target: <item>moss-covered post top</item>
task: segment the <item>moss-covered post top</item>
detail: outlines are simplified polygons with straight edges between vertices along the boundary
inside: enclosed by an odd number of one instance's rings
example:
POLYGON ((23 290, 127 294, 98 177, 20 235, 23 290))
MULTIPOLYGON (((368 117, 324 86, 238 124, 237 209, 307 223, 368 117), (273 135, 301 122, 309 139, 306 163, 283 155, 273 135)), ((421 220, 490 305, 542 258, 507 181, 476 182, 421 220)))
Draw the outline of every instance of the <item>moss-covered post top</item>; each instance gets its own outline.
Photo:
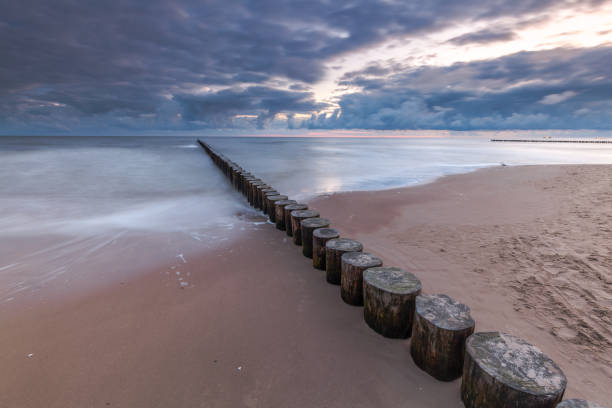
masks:
POLYGON ((565 389, 567 380, 563 372, 552 360, 536 347, 517 337, 499 332, 479 332, 469 337, 466 343, 466 350, 479 367, 492 377, 511 388, 534 395, 554 395, 565 389))
POLYGON ((342 255, 342 262, 343 262, 349 265, 357 267, 361 269, 365 269, 379 266, 383 263, 381 259, 369 253, 359 252, 347 252, 342 255))
POLYGON ((299 203, 295 204, 290 204, 285 207, 285 209, 289 211, 300 210, 304 210, 308 209, 307 205, 299 203))
POLYGON ((316 217, 318 218, 308 218, 301 221, 301 226, 304 228, 312 228, 310 229, 325 227, 329 226, 330 222, 328 219, 322 218, 320 218, 316 217))
POLYGON ((290 200, 286 199, 288 200, 280 200, 275 202, 275 205, 280 206, 284 206, 292 204, 296 204, 297 202, 294 200, 290 200))
POLYGON ((313 210, 293 210, 295 211, 291 211, 290 215, 293 217, 298 218, 308 218, 319 217, 319 213, 317 211, 313 210))
POLYGON ((288 200, 288 196, 284 195, 276 194, 278 195, 267 196, 267 198, 271 201, 275 201, 288 200))
POLYGON ((432 295, 419 295, 416 299, 416 310, 418 314, 437 327, 448 330, 461 330, 474 327, 475 323, 470 314, 470 309, 468 306, 455 301, 447 295, 441 294, 436 294, 432 295))
POLYGON ((401 294, 410 294, 419 292, 422 287, 420 280, 413 274, 400 268, 394 267, 375 267, 364 270, 363 279, 370 285, 390 293, 401 294))
POLYGON ((343 238, 330 239, 332 240, 327 241, 326 246, 327 248, 344 252, 355 252, 362 251, 363 245, 359 242, 351 239, 343 238))
POLYGON ((326 239, 330 239, 339 237, 339 233, 336 229, 330 228, 318 228, 313 231, 313 236, 319 238, 326 239))

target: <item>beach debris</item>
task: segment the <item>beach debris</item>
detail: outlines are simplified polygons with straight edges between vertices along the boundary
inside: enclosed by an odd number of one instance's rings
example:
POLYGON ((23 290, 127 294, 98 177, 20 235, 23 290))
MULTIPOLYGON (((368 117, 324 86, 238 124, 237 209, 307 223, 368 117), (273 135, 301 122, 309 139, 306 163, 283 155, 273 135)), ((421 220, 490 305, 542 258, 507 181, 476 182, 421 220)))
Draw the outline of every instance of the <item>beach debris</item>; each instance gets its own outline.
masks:
POLYGON ((390 338, 410 338, 414 318, 415 304, 416 297, 420 294, 422 286, 420 280, 412 273, 396 267, 373 267, 365 270, 363 274, 364 319, 371 328, 383 336, 390 338))
POLYGON ((31 358, 35 355, 33 353, 29 353, 28 355, 27 353, 27 358, 31 358))
POLYGON ((181 253, 176 256, 176 257, 180 259, 181 259, 181 260, 185 265, 187 262, 183 254, 181 253))
POLYGON ((465 341, 474 331, 475 323, 471 316, 469 307, 456 301, 444 294, 436 295, 420 295, 416 297, 416 309, 410 347, 410 351, 415 364, 435 378, 442 381, 450 381, 460 377, 462 373, 464 357, 465 341))
POLYGON ((517 337, 499 332, 478 332, 467 338, 461 390, 461 396, 466 408, 474 408, 486 406, 507 408, 516 407, 552 408, 561 401, 568 381, 561 369, 547 356, 536 347, 517 337))
POLYGON ((238 366, 237 369, 239 371, 243 370, 242 369, 242 366, 238 366))

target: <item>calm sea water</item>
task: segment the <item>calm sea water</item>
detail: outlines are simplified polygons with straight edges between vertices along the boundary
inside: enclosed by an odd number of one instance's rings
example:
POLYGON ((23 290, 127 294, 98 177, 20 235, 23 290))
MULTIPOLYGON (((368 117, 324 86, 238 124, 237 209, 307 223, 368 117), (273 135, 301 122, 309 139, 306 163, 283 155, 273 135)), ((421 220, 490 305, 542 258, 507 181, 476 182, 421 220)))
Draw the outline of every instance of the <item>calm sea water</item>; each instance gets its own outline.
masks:
MULTIPOLYGON (((246 228, 258 228, 263 221, 232 188, 192 137, 0 137, 0 302, 9 302, 26 294, 35 294, 53 284, 61 288, 73 285, 76 277, 88 282, 110 270, 119 275, 132 268, 146 269, 160 261, 175 260, 176 285, 190 285, 179 274, 181 265, 193 254, 238 235, 246 228)), ((612 145, 570 145, 491 143, 485 138, 444 137, 399 139, 299 138, 204 138, 208 143, 292 198, 305 200, 318 194, 340 191, 381 189, 418 184, 449 174, 467 172, 486 166, 565 163, 612 163, 612 145)))
MULTIPOLYGON (((234 192, 192 137, 0 137, 0 235, 23 234, 38 234, 42 232, 85 233, 124 229, 199 232, 206 227, 231 224, 248 209, 239 195, 234 192)), ((370 190, 412 185, 430 181, 443 175, 466 172, 482 167, 500 165, 575 163, 612 163, 612 145, 579 145, 491 143, 485 138, 443 138, 382 139, 316 138, 203 138, 210 144, 284 193, 301 200, 323 193, 354 190, 370 190)))

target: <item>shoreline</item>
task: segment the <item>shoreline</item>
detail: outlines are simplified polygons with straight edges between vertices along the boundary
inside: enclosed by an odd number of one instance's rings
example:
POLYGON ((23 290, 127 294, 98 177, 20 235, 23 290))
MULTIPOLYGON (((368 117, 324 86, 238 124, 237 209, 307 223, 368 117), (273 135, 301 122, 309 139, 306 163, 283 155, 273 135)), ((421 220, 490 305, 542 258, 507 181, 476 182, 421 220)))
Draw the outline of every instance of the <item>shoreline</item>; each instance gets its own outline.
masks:
MULTIPOLYGON (((194 255, 180 270, 190 276, 191 287, 181 289, 170 265, 164 265, 80 297, 74 294, 60 301, 1 312, 0 321, 7 329, 0 337, 0 347, 8 351, 0 360, 5 369, 0 388, 0 405, 25 407, 110 406, 150 407, 207 405, 224 406, 394 406, 405 401, 420 407, 458 407, 460 380, 442 384, 415 367, 408 353, 408 342, 385 339, 368 329, 361 316, 362 309, 343 304, 337 286, 330 285, 282 232, 267 224, 245 231, 244 236, 211 251, 194 255)), ((576 271, 586 282, 610 285, 611 276, 600 271, 610 265, 609 229, 612 200, 608 182, 612 166, 598 165, 556 166, 498 166, 442 177, 428 184, 384 190, 323 195, 310 201, 343 235, 363 241, 366 251, 380 255, 387 266, 402 266, 418 275, 427 293, 446 293, 471 307, 477 330, 505 330, 538 346, 564 369, 569 381, 566 398, 583 397, 602 403, 612 398, 608 385, 612 375, 604 366, 608 346, 594 342, 599 327, 584 314, 594 301, 563 305, 556 304, 557 297, 519 297, 576 282, 559 279, 564 269, 576 271), (564 324, 554 312, 570 310, 569 305, 578 311, 564 324), (570 331, 572 320, 581 323, 589 341, 570 331), (592 247, 597 253, 577 253, 572 245, 592 247), (548 281, 537 281, 542 267, 548 281)), ((569 299, 582 301, 590 290, 603 319, 610 315, 609 292, 596 293, 592 287, 571 287, 585 291, 569 299)))

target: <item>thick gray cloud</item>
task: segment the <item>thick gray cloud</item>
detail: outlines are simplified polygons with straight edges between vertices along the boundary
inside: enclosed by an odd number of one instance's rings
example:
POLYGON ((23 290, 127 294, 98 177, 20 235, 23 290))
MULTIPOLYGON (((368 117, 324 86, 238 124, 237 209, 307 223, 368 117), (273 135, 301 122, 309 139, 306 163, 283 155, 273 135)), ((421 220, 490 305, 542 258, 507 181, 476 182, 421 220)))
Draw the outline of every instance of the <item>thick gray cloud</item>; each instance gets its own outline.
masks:
POLYGON ((182 108, 184 119, 188 121, 198 121, 205 127, 226 128, 236 126, 232 116, 247 113, 257 116, 256 123, 258 128, 263 128, 267 120, 279 113, 290 113, 309 112, 315 110, 320 110, 326 107, 315 102, 312 93, 300 91, 288 91, 258 86, 254 86, 243 89, 232 89, 200 95, 185 94, 174 97, 182 108))
POLYGON ((368 69, 348 74, 341 83, 362 87, 363 92, 344 95, 340 100, 341 114, 314 117, 302 124, 306 127, 392 129, 418 128, 429 129, 491 129, 596 128, 607 129, 611 127, 610 114, 612 110, 612 79, 609 68, 612 64, 612 46, 588 49, 560 49, 538 52, 522 52, 493 60, 458 63, 448 67, 423 67, 417 70, 409 68, 391 75, 375 76, 373 72, 386 72, 381 66, 379 70, 368 69))
MULTIPOLYGON (((348 3, 329 0, 263 0, 241 1, 152 0, 146 1, 0 0, 0 133, 58 133, 104 131, 116 133, 159 129, 168 131, 235 125, 232 116, 236 114, 257 115, 254 125, 261 126, 273 115, 280 112, 288 114, 320 108, 309 93, 309 87, 325 75, 325 61, 393 37, 426 33, 467 21, 483 21, 501 16, 525 16, 525 22, 538 13, 574 4, 571 0, 560 1, 546 0, 470 0, 459 2, 448 0, 391 2, 358 0, 348 3)), ((581 7, 598 2, 581 2, 581 7)))

